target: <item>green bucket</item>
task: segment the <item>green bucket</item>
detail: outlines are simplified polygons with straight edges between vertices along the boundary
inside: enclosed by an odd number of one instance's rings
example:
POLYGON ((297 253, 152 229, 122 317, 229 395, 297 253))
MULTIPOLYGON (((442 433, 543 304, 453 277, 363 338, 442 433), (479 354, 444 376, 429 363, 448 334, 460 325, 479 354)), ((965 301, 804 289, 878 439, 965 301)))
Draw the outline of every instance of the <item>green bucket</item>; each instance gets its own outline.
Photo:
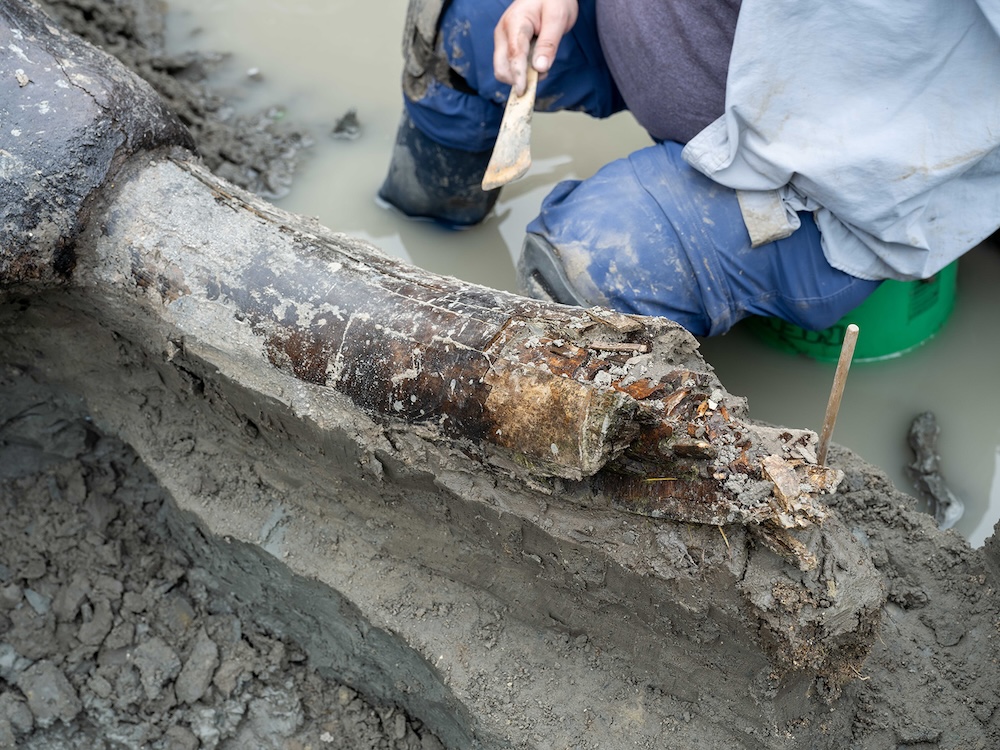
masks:
POLYGON ((860 328, 853 361, 875 361, 897 357, 921 345, 935 335, 946 322, 954 307, 956 292, 957 260, 926 280, 904 282, 887 280, 858 307, 843 317, 837 324, 820 331, 809 331, 775 318, 753 318, 749 325, 756 335, 768 343, 783 350, 808 356, 821 361, 838 361, 846 329, 849 324, 856 323, 860 328))

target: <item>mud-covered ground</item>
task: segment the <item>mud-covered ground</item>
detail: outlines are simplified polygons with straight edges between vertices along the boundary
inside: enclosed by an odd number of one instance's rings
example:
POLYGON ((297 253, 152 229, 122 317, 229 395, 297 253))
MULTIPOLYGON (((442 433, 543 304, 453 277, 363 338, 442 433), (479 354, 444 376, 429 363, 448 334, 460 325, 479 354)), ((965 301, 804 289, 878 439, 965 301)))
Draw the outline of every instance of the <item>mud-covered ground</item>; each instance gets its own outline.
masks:
POLYGON ((433 736, 392 706, 373 706, 348 687, 315 672, 295 644, 255 622, 252 602, 238 602, 208 570, 198 566, 170 531, 179 511, 129 447, 95 429, 81 407, 10 365, 0 372, 0 567, 0 748, 160 748, 167 750, 206 748, 388 748, 434 750, 443 747, 433 736))
MULTIPOLYGON (((435 750, 439 741, 396 707, 374 705, 329 675, 318 675, 295 644, 255 622, 253 610, 231 600, 208 571, 195 565, 172 536, 169 522, 178 511, 130 447, 90 426, 79 403, 71 405, 15 368, 0 373, 0 631, 0 748, 318 748, 435 750)), ((240 118, 203 81, 215 58, 196 55, 168 56, 163 49, 163 4, 114 0, 69 0, 40 4, 69 29, 122 59, 155 87, 194 134, 203 161, 220 176, 268 198, 281 197, 289 188, 300 149, 309 145, 309 136, 279 122, 278 110, 240 118)))
MULTIPOLYGON (((0 748, 215 748, 438 748, 441 744, 419 724, 391 706, 374 706, 330 674, 319 674, 296 644, 255 615, 253 602, 239 600, 197 562, 187 540, 175 536, 179 511, 130 448, 88 423, 86 405, 53 391, 24 367, 7 365, 0 373, 0 672, 0 748)), ((865 666, 826 718, 812 714, 791 727, 809 748, 1000 748, 1000 608, 996 595, 1000 548, 994 539, 978 552, 953 533, 944 534, 877 470, 839 449, 831 460, 846 471, 845 483, 829 503, 870 553, 888 594, 882 631, 865 666)), ((304 135, 278 125, 273 113, 238 119, 204 83, 205 58, 168 58, 161 45, 162 17, 154 0, 67 0, 43 4, 53 15, 137 69, 164 95, 196 136, 205 163, 228 179, 270 197, 287 189, 304 135)), ((501 709, 520 722, 517 680, 506 678, 501 709)), ((699 709, 694 705, 676 720, 682 729, 699 709)), ((554 681, 552 692, 576 689, 554 681)), ((484 676, 484 692, 498 686, 484 676)), ((793 747, 784 736, 774 746, 793 747)), ((483 640, 497 637, 486 628, 483 640)))

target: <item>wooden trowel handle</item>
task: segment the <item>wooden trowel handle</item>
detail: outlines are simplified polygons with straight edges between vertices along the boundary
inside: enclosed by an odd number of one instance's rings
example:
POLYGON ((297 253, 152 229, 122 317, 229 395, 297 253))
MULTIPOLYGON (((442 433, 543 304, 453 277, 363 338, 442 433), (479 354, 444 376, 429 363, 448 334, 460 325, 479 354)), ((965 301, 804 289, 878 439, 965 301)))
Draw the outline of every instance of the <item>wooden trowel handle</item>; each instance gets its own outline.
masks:
POLYGON ((496 143, 482 182, 482 190, 491 190, 513 181, 526 173, 531 164, 530 145, 530 132, 531 118, 534 107, 538 78, 538 72, 529 63, 525 92, 520 96, 512 89, 505 109, 496 143))

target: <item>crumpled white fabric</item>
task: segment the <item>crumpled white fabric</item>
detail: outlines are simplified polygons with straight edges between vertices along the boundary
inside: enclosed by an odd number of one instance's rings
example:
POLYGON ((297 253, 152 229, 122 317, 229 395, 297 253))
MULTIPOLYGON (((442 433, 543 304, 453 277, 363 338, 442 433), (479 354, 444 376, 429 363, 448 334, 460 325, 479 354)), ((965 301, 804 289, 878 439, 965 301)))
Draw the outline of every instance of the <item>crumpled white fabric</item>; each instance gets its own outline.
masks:
POLYGON ((777 190, 781 201, 773 201, 794 225, 794 211, 814 211, 828 261, 836 268, 865 279, 893 278, 903 280, 929 277, 1000 228, 1000 0, 841 0, 829 4, 796 0, 742 0, 728 75, 725 114, 686 145, 683 158, 715 181, 746 193, 777 190))

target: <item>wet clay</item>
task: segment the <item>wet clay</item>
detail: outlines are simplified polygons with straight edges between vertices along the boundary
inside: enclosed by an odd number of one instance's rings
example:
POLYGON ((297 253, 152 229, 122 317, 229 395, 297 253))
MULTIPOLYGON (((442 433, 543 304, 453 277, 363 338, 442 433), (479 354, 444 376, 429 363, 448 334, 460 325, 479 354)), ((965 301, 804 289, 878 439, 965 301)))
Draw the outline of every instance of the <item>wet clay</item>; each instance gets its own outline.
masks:
MULTIPOLYGON (((80 402, 48 388, 17 367, 6 366, 0 374, 0 513, 5 521, 0 526, 0 748, 291 748, 318 747, 427 749, 443 747, 430 732, 392 705, 372 704, 316 666, 260 603, 235 586, 231 575, 201 564, 218 558, 217 541, 201 531, 191 514, 182 514, 131 448, 95 427, 80 402)), ((249 547, 229 551, 229 562, 249 568, 265 565, 249 547)), ((261 575, 264 596, 280 601, 286 581, 261 575)), ((321 596, 316 596, 317 611, 325 608, 321 596)))
MULTIPOLYGON (((725 618, 704 608, 719 580, 711 571, 723 547, 716 527, 662 528, 648 548, 644 526, 579 528, 575 548, 558 548, 503 517, 437 519, 436 530, 409 521, 433 508, 431 477, 382 455, 352 455, 349 437, 309 436, 287 411, 205 378, 191 362, 165 368, 130 342, 50 300, 0 308, 0 350, 6 362, 0 460, 5 518, 0 661, 5 717, 17 747, 73 747, 69 739, 130 731, 161 739, 170 728, 191 747, 213 747, 206 725, 218 729, 220 741, 250 730, 237 713, 277 712, 271 738, 332 735, 330 712, 362 684, 367 695, 428 698, 405 720, 357 705, 357 719, 383 739, 339 740, 341 747, 435 747, 423 736, 427 720, 442 728, 446 747, 603 747, 776 748, 993 747, 1000 740, 997 707, 999 609, 995 592, 1000 553, 995 542, 976 552, 954 533, 943 533, 878 471, 835 446, 830 461, 845 471, 830 521, 848 526, 879 573, 865 584, 886 591, 882 625, 870 655, 847 679, 838 696, 786 682, 783 696, 746 643, 733 638, 725 618), (635 596, 619 572, 587 566, 588 548, 614 538, 680 579, 699 624, 633 648, 616 636, 612 622, 636 616, 615 597, 635 596), (535 598, 531 578, 557 561, 566 569, 566 586, 596 592, 608 613, 558 608, 557 597, 535 598), (380 620, 375 628, 332 590, 289 573, 282 561, 308 571, 310 565, 335 569, 349 598, 362 601, 380 620), (211 536, 164 498, 162 482, 216 527, 222 512, 234 536, 257 539, 259 548, 211 536), (406 562, 405 552, 426 558, 429 544, 444 568, 455 555, 469 561, 463 584, 406 562), (227 696, 226 656, 243 654, 240 669, 268 678, 227 696), (99 424, 131 436, 157 468, 157 478, 99 424), (487 523, 497 547, 470 553, 467 527, 487 523), (366 521, 351 513, 359 502, 370 503, 372 485, 383 487, 385 508, 366 521), (323 463, 355 466, 356 478, 337 483, 315 471, 323 463), (447 686, 427 668, 426 658, 447 654, 447 686), (383 745, 401 720, 403 740, 425 745, 383 745), (501 565, 528 575, 519 581, 496 580, 501 565), (418 657, 388 631, 401 633, 423 651, 418 657), (483 727, 465 715, 465 703, 473 705, 483 727), (370 643, 368 658, 357 659, 358 643, 370 643), (255 633, 234 642, 232 629, 255 633), (46 703, 29 700, 43 687, 46 703)), ((823 602, 784 600, 797 592, 760 565, 746 568, 741 587, 766 610, 768 600, 805 611, 823 602)), ((736 528, 728 528, 735 549, 746 543, 736 528)), ((558 520, 557 509, 538 509, 545 518, 558 520)), ((347 434, 370 427, 344 424, 347 434)))

